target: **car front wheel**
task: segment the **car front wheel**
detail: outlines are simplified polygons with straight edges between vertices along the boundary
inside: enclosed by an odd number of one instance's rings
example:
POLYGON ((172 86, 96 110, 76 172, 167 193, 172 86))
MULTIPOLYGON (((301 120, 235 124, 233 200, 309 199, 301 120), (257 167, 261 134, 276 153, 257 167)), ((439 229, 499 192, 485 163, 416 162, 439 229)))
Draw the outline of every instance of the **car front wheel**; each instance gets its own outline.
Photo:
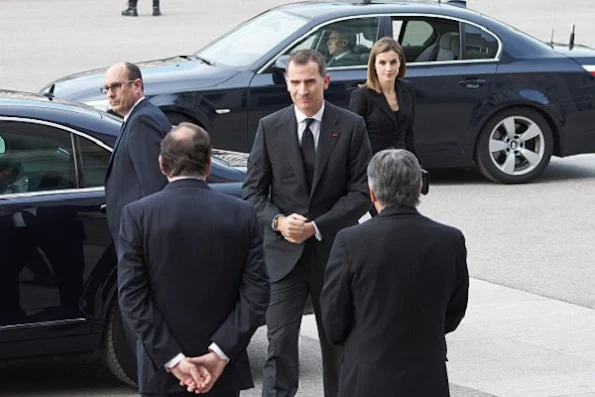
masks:
POLYGON ((103 357, 106 364, 112 373, 119 379, 126 384, 135 387, 137 386, 137 376, 135 355, 131 346, 127 339, 122 319, 116 299, 111 304, 109 309, 101 348, 103 357))
POLYGON ((545 168, 549 162, 553 151, 553 140, 551 128, 543 117, 535 110, 523 108, 514 108, 501 112, 488 121, 482 130, 476 148, 476 163, 480 172, 487 178, 496 182, 512 184, 528 182, 540 174, 545 168))

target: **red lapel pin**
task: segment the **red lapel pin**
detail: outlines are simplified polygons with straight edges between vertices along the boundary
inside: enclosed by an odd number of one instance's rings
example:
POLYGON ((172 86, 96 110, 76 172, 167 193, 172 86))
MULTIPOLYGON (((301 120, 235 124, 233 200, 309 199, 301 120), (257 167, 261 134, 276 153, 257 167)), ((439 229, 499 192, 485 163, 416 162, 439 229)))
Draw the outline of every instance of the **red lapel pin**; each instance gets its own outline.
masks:
POLYGON ((339 136, 339 132, 333 132, 332 135, 333 138, 335 138, 339 136))

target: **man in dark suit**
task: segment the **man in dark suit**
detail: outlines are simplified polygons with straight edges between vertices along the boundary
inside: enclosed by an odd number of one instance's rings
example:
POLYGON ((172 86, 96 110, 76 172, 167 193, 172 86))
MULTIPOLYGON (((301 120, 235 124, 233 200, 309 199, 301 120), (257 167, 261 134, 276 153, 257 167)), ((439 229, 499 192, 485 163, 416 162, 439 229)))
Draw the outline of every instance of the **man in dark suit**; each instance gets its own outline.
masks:
POLYGON ((310 292, 317 321, 322 351, 325 397, 336 397, 337 388, 339 352, 328 344, 320 318, 319 296, 322 285, 325 264, 336 233, 343 228, 355 224, 368 209, 366 168, 371 156, 370 145, 362 118, 324 101, 324 92, 330 82, 322 55, 315 51, 302 50, 293 54, 288 62, 286 83, 294 105, 266 117, 260 121, 253 148, 249 158, 247 175, 243 188, 242 196, 253 203, 265 228, 265 257, 271 283, 271 299, 267 317, 269 345, 268 356, 264 369, 263 397, 290 397, 296 394, 299 380, 298 341, 302 313, 307 297, 310 292))
POLYGON ((139 388, 143 396, 167 396, 190 395, 180 386, 180 382, 210 397, 238 397, 240 390, 254 387, 246 349, 257 327, 262 324, 269 299, 269 282, 265 267, 261 227, 255 211, 249 203, 211 190, 205 181, 210 171, 211 142, 207 133, 199 127, 188 123, 181 123, 162 141, 159 165, 170 182, 163 190, 124 207, 119 241, 118 284, 120 306, 124 320, 133 331, 136 339, 139 388))
POLYGON ((111 66, 107 71, 105 77, 105 86, 101 89, 107 96, 112 110, 125 119, 119 136, 114 147, 106 173, 105 185, 106 205, 108 225, 114 242, 117 242, 122 208, 129 203, 160 190, 167 184, 167 180, 158 167, 159 146, 162 139, 171 129, 171 124, 162 111, 144 98, 143 89, 143 80, 140 70, 136 65, 129 63, 121 63, 111 66))
POLYGON ((330 342, 344 347, 338 393, 342 397, 449 397, 449 388, 446 369, 446 347, 445 334, 456 329, 465 314, 467 304, 469 282, 464 237, 459 230, 433 221, 419 214, 415 207, 419 201, 421 182, 421 169, 414 155, 404 149, 391 149, 376 153, 368 168, 370 195, 379 215, 360 225, 345 229, 337 235, 326 269, 324 287, 321 295, 322 319, 330 342))
POLYGON ((330 57, 327 63, 328 68, 329 67, 364 65, 366 62, 361 61, 358 55, 353 52, 353 48, 355 44, 355 35, 352 33, 345 30, 336 29, 332 31, 329 36, 327 42, 327 46, 330 57))

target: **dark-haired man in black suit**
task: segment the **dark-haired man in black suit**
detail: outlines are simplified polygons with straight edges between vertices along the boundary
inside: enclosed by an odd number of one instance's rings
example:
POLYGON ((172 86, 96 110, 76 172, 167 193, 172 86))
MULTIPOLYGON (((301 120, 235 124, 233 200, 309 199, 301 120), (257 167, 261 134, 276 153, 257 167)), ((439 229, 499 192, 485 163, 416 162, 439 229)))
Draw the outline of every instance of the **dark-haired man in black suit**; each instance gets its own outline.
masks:
POLYGON ((343 228, 357 223, 359 218, 368 210, 366 167, 371 157, 371 149, 363 118, 324 101, 324 92, 330 81, 322 55, 313 50, 302 50, 293 54, 288 63, 286 83, 294 105, 290 106, 264 118, 260 122, 252 151, 249 158, 247 175, 243 188, 242 196, 253 203, 265 228, 265 254, 267 267, 271 281, 271 299, 267 317, 269 345, 268 356, 264 370, 263 397, 292 397, 297 393, 299 379, 298 340, 302 314, 307 297, 310 292, 317 321, 323 359, 324 388, 326 397, 337 397, 339 351, 328 344, 320 317, 319 295, 322 285, 325 264, 336 233, 343 228))

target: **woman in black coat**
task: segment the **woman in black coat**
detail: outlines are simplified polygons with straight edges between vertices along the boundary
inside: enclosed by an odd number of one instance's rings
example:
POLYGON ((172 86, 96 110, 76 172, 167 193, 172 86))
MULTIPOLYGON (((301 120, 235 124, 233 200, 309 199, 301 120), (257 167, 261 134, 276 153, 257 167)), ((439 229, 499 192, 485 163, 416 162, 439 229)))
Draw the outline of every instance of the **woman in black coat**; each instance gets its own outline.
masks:
POLYGON ((390 148, 406 149, 416 155, 413 129, 415 109, 414 90, 411 83, 402 79, 406 71, 406 64, 403 49, 397 41, 388 37, 384 37, 375 43, 371 50, 368 61, 367 80, 363 85, 352 92, 348 109, 362 116, 365 120, 373 152, 374 153, 390 148))

